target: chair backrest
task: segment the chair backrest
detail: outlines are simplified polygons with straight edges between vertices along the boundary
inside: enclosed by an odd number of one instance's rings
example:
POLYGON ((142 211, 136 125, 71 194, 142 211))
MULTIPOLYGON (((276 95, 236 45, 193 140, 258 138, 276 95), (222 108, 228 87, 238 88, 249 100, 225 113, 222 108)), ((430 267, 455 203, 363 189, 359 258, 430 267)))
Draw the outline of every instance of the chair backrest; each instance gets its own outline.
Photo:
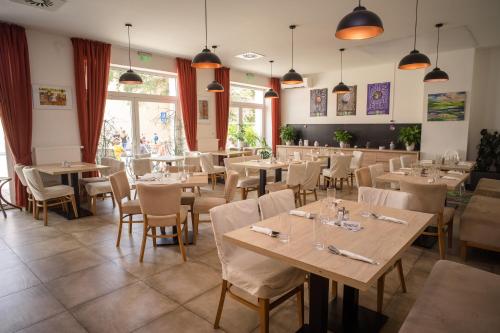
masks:
POLYGON ((350 169, 353 170, 359 169, 361 167, 364 154, 364 152, 360 151, 353 151, 352 153, 353 157, 350 164, 350 169))
POLYGON ((198 155, 194 156, 186 156, 184 159, 184 165, 187 166, 195 166, 198 172, 199 171, 201 170, 201 167, 200 156, 198 155))
POLYGON ((372 177, 371 179, 370 169, 367 167, 363 167, 356 170, 355 169, 355 174, 356 182, 358 187, 372 187, 372 177))
POLYGON ((144 159, 149 158, 151 157, 151 153, 145 153, 141 154, 136 154, 134 155, 134 159, 144 159))
POLYGON ((262 159, 260 155, 244 155, 246 156, 242 156, 245 162, 246 161, 256 160, 260 160, 262 159))
POLYGON ((366 203, 372 205, 383 206, 398 209, 409 209, 409 205, 412 197, 412 194, 406 192, 389 190, 373 188, 374 187, 360 187, 358 190, 358 202, 366 203))
POLYGON ((383 164, 372 164, 374 165, 369 165, 369 168, 373 187, 376 187, 376 183, 377 183, 376 179, 377 177, 382 175, 385 173, 383 164))
POLYGON ((238 255, 247 251, 247 250, 232 244, 223 239, 223 235, 228 232, 247 226, 251 225, 259 221, 260 219, 257 201, 253 199, 238 201, 215 207, 210 210, 210 216, 219 258, 222 266, 222 278, 227 280, 228 270, 228 266, 233 260, 238 260, 238 255))
POLYGON ((353 157, 352 155, 341 155, 335 154, 337 155, 331 155, 331 162, 330 169, 331 175, 329 175, 333 178, 347 178, 350 172, 350 164, 353 157))
POLYGON ((32 193, 35 199, 41 201, 45 200, 45 196, 46 190, 39 172, 36 168, 26 167, 22 169, 27 185, 32 193))
POLYGON ((271 192, 267 194, 262 196, 258 199, 261 217, 262 219, 266 219, 282 213, 287 212, 296 208, 295 203, 295 197, 292 189, 287 189, 275 192, 271 192))
POLYGON ((107 157, 102 157, 101 160, 101 164, 105 166, 108 166, 110 168, 100 170, 101 175, 106 177, 117 172, 125 169, 125 163, 116 159, 107 157))
POLYGON ((181 187, 176 184, 157 185, 151 184, 138 183, 136 186, 138 193, 139 201, 141 208, 143 214, 158 217, 164 217, 176 214, 180 212, 181 198, 181 187))
POLYGON ((446 184, 424 184, 412 183, 404 181, 400 181, 400 187, 401 191, 410 193, 413 195, 409 209, 426 213, 438 214, 443 212, 445 205, 447 190, 446 184))
POLYGON ((400 158, 393 158, 389 160, 389 168, 390 172, 393 172, 399 170, 401 167, 401 162, 400 158))
POLYGON ((227 203, 233 201, 237 188, 238 181, 239 177, 239 174, 235 171, 229 171, 226 176, 225 181, 224 193, 224 197, 227 203))
POLYGON ((133 172, 136 177, 137 178, 146 174, 152 172, 152 163, 150 159, 149 158, 146 158, 142 159, 133 159, 132 162, 132 166, 133 172))
POLYGON ((239 166, 234 165, 235 163, 244 162, 246 157, 242 156, 238 157, 226 158, 224 158, 224 164, 226 169, 226 173, 232 170, 233 171, 237 171, 241 178, 246 176, 245 170, 245 167, 239 166))
POLYGON ((210 173, 214 173, 213 155, 210 153, 202 153, 201 155, 200 153, 200 158, 201 168, 203 172, 210 173))
POLYGON ((410 168, 412 164, 414 159, 411 156, 407 155, 401 155, 400 158, 401 163, 401 167, 406 168, 410 168))
POLYGON ((24 175, 23 170, 26 166, 22 164, 15 164, 14 166, 14 170, 20 181, 23 186, 28 186, 27 183, 26 179, 24 175))
POLYGON ((290 186, 293 186, 302 185, 305 180, 306 176, 306 163, 291 163, 290 165, 289 163, 288 171, 286 179, 286 184, 290 186))
POLYGON ((301 159, 301 152, 293 152, 293 159, 296 161, 300 161, 301 159))
POLYGON ((198 170, 196 166, 166 166, 164 170, 172 173, 185 172, 197 172, 198 170))
POLYGON ((113 174, 109 176, 109 178, 111 185, 113 195, 115 199, 120 207, 122 199, 126 198, 130 199, 130 185, 125 171, 123 170, 113 174))
POLYGON ((308 161, 306 165, 306 171, 305 178, 302 185, 302 189, 307 190, 312 190, 316 188, 318 183, 318 180, 320 176, 321 172, 321 162, 319 161, 308 161))

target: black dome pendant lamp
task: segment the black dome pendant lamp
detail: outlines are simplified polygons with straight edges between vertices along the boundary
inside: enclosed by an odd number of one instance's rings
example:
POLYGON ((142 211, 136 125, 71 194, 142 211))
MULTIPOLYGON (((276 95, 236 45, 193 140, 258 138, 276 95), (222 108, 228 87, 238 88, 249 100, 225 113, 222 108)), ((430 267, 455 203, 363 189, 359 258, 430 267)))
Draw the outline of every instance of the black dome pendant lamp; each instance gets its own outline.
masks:
POLYGON ((131 59, 130 38, 130 29, 133 25, 129 23, 126 23, 125 26, 127 27, 128 33, 128 46, 129 66, 129 70, 120 76, 119 81, 120 84, 127 84, 131 85, 142 84, 143 82, 141 77, 131 69, 131 59))
POLYGON ((424 82, 445 82, 449 80, 449 77, 447 73, 443 71, 438 67, 439 53, 439 49, 440 33, 439 35, 440 28, 444 25, 441 23, 439 23, 435 25, 438 31, 437 45, 436 64, 434 69, 425 75, 424 80, 424 82))
POLYGON ((359 40, 373 38, 383 33, 384 30, 382 21, 378 15, 366 9, 365 7, 361 6, 361 0, 359 0, 358 5, 353 11, 342 18, 337 27, 335 35, 337 38, 345 40, 359 40))
POLYGON ((210 51, 207 46, 208 42, 207 43, 208 38, 207 17, 207 0, 205 0, 205 48, 193 58, 191 66, 195 68, 206 69, 211 69, 218 68, 222 67, 221 61, 218 56, 214 53, 210 51))
MULTIPOLYGON (((274 99, 279 98, 279 96, 277 92, 271 87, 268 91, 265 92, 264 97, 264 98, 269 99, 274 99)), ((274 60, 271 60, 269 61, 271 70, 270 71, 270 77, 272 80, 272 67, 274 60)))
POLYGON ((346 49, 343 48, 339 49, 340 53, 340 57, 341 71, 340 69, 341 78, 340 83, 334 87, 332 92, 335 94, 342 94, 349 93, 350 91, 349 87, 342 82, 343 80, 343 73, 342 75, 343 67, 343 59, 342 55, 345 50, 346 49))
MULTIPOLYGON (((212 92, 217 93, 224 92, 224 88, 219 82, 214 79, 208 86, 207 84, 206 91, 208 92, 212 92)), ((213 52, 214 56, 215 55, 215 51, 217 47, 217 45, 213 45, 212 47, 214 51, 213 52)))
POLYGON ((294 43, 293 32, 296 27, 296 25, 290 25, 289 28, 291 30, 292 34, 292 67, 282 78, 282 83, 288 85, 299 84, 303 82, 303 80, 302 76, 293 69, 294 55, 294 43))
POLYGON ((416 36, 417 32, 418 14, 418 0, 416 0, 415 24, 414 33, 414 49, 399 62, 398 68, 404 70, 412 70, 425 68, 431 65, 429 58, 424 54, 420 53, 416 48, 416 36))

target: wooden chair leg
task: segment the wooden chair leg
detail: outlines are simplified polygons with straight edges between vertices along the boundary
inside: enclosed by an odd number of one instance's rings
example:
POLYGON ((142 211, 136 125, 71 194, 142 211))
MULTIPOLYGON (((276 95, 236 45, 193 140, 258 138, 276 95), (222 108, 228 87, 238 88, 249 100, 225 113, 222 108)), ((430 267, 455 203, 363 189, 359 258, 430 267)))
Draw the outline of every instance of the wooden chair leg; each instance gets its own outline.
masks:
POLYGON ((124 216, 120 216, 120 220, 119 223, 117 239, 116 243, 116 247, 119 247, 120 245, 122 231, 123 219, 122 221, 123 217, 124 216))
POLYGON ((34 198, 33 201, 33 218, 38 219, 38 203, 34 198))
POLYGON ((460 250, 460 256, 463 261, 466 261, 467 253, 467 243, 465 241, 461 241, 460 250))
POLYGON ((90 200, 91 212, 93 215, 96 215, 96 211, 97 199, 99 197, 95 196, 90 196, 90 200))
POLYGON ((189 234, 188 223, 187 218, 184 224, 184 242, 185 246, 188 246, 189 244, 189 234))
POLYGON ((396 263, 396 265, 398 272, 401 284, 401 286, 403 293, 405 293, 407 292, 407 288, 406 286, 404 272, 403 273, 402 259, 399 259, 396 263))
POLYGON ((438 225, 438 241, 439 249, 440 259, 443 260, 446 258, 446 249, 445 238, 445 234, 442 227, 438 225))
POLYGON ((453 232, 453 219, 452 221, 448 223, 447 231, 448 237, 448 248, 452 248, 453 232))
POLYGON ((303 190, 303 195, 302 200, 304 205, 306 205, 306 197, 307 195, 306 190, 303 190))
POLYGON ((133 223, 133 219, 132 215, 129 215, 128 227, 129 235, 133 234, 132 233, 133 223))
POLYGON ((260 333, 269 333, 269 299, 264 299, 260 298, 258 299, 259 309, 259 315, 260 333))
POLYGON ((215 189, 216 178, 216 175, 214 174, 211 175, 212 191, 215 189))
POLYGON ((227 284, 228 284, 227 280, 223 280, 222 282, 221 293, 219 303, 215 320, 214 325, 214 329, 219 329, 219 325, 223 308, 227 289, 227 284))
POLYGON ((142 240, 140 254, 140 262, 142 263, 143 261, 145 248, 147 236, 147 224, 146 219, 145 217, 144 222, 143 235, 142 240))
POLYGON ((198 236, 198 230, 199 218, 199 214, 197 213, 193 213, 193 244, 196 244, 198 236))
POLYGON ((180 221, 178 216, 177 219, 177 224, 176 222, 177 228, 177 237, 181 254, 184 262, 186 261, 186 255, 184 247, 184 243, 182 239, 182 231, 180 221))
POLYGON ((78 218, 78 210, 76 204, 75 196, 73 195, 71 195, 70 198, 72 206, 73 211, 75 218, 78 218))
POLYGON ((153 247, 155 247, 156 249, 157 245, 156 232, 156 227, 151 227, 151 229, 153 237, 152 236, 153 243, 153 247))
POLYGON ((110 193, 110 196, 112 201, 113 209, 116 207, 116 204, 113 193, 110 193))
POLYGON ((297 316, 298 314, 299 323, 299 327, 302 327, 304 324, 304 285, 302 285, 299 290, 299 291, 296 296, 297 316))
POLYGON ((43 203, 44 225, 45 226, 49 225, 48 224, 48 210, 47 201, 44 201, 43 203))
POLYGON ((385 274, 378 279, 377 284, 377 311, 378 313, 382 313, 383 302, 385 283, 385 274))

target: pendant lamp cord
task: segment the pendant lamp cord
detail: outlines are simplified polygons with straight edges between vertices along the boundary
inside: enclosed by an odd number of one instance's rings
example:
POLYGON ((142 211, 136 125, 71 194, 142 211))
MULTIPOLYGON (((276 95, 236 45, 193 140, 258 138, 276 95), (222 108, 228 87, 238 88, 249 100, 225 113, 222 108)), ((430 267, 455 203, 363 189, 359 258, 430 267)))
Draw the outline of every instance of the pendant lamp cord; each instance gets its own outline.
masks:
POLYGON ((341 82, 343 82, 343 51, 342 49, 340 55, 341 59, 340 59, 341 61, 341 82))
POLYGON ((205 49, 207 49, 208 39, 208 35, 207 18, 207 0, 205 0, 205 49))
POLYGON ((416 36, 417 32, 418 16, 418 5, 419 1, 417 0, 416 1, 416 6, 415 15, 415 19, 414 36, 414 50, 416 50, 416 36))
POLYGON ((358 3, 358 7, 361 7, 361 0, 359 0, 358 3))
POLYGON ((437 46, 436 63, 435 67, 437 68, 438 66, 439 55, 439 51, 440 35, 440 28, 439 26, 437 27, 438 31, 437 46))
POLYGON ((129 70, 131 70, 131 54, 130 37, 130 27, 129 25, 127 26, 128 32, 128 49, 129 65, 129 70))
POLYGON ((272 69, 273 65, 273 61, 271 59, 270 63, 271 67, 270 73, 271 71, 271 80, 272 78, 272 73, 273 73, 272 69))
POLYGON ((294 66, 294 28, 290 29, 292 30, 292 70, 294 66))

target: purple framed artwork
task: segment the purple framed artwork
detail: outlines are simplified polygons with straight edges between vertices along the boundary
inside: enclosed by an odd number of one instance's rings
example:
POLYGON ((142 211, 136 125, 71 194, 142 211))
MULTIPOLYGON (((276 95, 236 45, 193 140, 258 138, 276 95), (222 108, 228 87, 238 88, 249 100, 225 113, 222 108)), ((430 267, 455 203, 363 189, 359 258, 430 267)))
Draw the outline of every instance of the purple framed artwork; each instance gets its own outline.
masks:
POLYGON ((368 84, 367 95, 367 115, 389 115, 390 97, 390 82, 385 82, 379 83, 368 84))

